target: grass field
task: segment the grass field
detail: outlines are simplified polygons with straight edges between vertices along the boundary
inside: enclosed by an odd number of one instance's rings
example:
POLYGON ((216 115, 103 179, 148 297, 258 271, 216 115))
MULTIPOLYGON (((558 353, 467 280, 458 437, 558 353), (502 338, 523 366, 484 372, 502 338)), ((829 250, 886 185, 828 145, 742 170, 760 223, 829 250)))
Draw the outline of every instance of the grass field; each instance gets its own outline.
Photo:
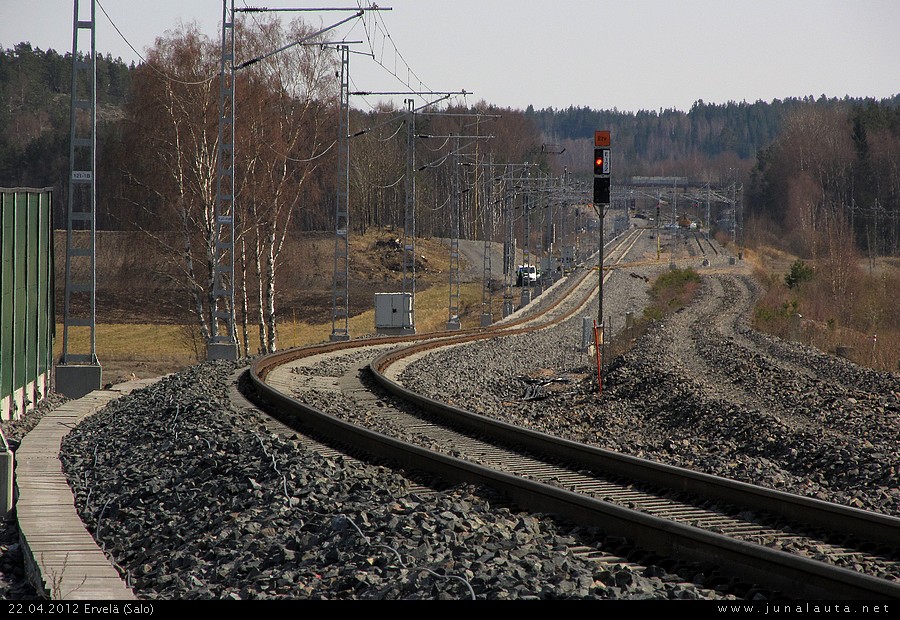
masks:
MULTIPOLYGON (((175 371, 205 358, 204 344, 199 341, 196 328, 191 325, 137 323, 98 323, 96 333, 97 356, 104 371, 104 383, 114 383, 130 378, 132 372, 139 379, 175 371)), ((444 330, 448 319, 449 289, 445 282, 442 286, 435 284, 416 295, 416 326, 418 334, 444 330)), ((279 323, 278 343, 281 349, 328 341, 332 329, 331 322, 312 324, 286 319, 279 323)), ((480 325, 481 303, 481 285, 477 283, 464 283, 460 290, 460 311, 463 328, 480 325)), ((353 338, 374 334, 374 308, 350 318, 349 326, 353 338)), ((89 332, 87 328, 73 328, 70 332, 69 350, 74 353, 89 349, 89 332)), ((63 343, 63 325, 58 323, 55 347, 55 359, 61 355, 63 343)), ((499 317, 502 300, 495 298, 495 316, 499 317)))
MULTIPOLYGON (((133 239, 133 245, 148 254, 146 264, 158 265, 152 277, 141 278, 133 262, 122 259, 129 241, 107 232, 98 248, 98 271, 103 274, 99 284, 96 341, 97 356, 103 370, 103 383, 110 383, 165 374, 205 359, 206 350, 196 325, 189 322, 191 314, 178 307, 184 296, 158 275, 166 265, 144 238, 133 239)), ((294 241, 288 249, 281 279, 277 347, 282 349, 327 341, 331 333, 331 274, 333 238, 326 235, 313 235, 294 241)), ((350 333, 353 338, 374 334, 374 293, 402 290, 395 231, 379 231, 353 238, 354 260, 351 264, 352 278, 350 333)), ((418 333, 441 331, 447 326, 449 301, 448 248, 437 240, 418 240, 416 253, 422 264, 417 268, 416 325, 418 333)), ((463 328, 480 325, 482 287, 480 282, 464 282, 460 288, 460 314, 463 328)), ((88 328, 71 328, 69 335, 69 353, 83 353, 89 351, 88 328)), ((63 325, 57 324, 54 358, 59 359, 63 346, 63 325)), ((258 341, 257 328, 250 320, 250 350, 253 354, 258 341)), ((499 317, 502 301, 499 294, 495 300, 495 317, 499 317)), ((237 338, 242 340, 240 323, 237 338)), ((61 285, 63 273, 56 280, 61 285)))

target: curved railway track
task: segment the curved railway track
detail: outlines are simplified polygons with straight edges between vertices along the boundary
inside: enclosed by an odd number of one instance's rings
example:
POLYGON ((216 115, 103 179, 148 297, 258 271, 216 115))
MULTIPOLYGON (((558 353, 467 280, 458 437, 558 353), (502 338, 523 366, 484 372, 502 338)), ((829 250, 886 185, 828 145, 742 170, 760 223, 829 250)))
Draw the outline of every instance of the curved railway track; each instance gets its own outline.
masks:
MULTIPOLYGON (((288 418, 339 443, 408 467, 431 472, 451 480, 486 484, 502 491, 521 507, 560 514, 581 523, 599 526, 609 534, 621 535, 658 554, 714 563, 743 580, 794 596, 817 598, 900 598, 900 519, 783 493, 623 455, 569 441, 481 416, 411 392, 396 379, 409 360, 436 348, 541 329, 571 317, 587 304, 597 287, 591 271, 572 281, 566 297, 576 303, 557 301, 536 316, 470 332, 335 343, 277 354, 256 361, 250 372, 256 393, 277 408, 280 417, 288 418), (341 419, 298 401, 290 392, 297 379, 333 388, 336 408, 363 412, 341 419), (296 369, 309 368, 321 355, 340 360, 346 371, 338 381, 306 375, 296 369), (378 429, 392 429, 389 435, 366 428, 372 416, 378 417, 378 429)), ((621 262, 641 234, 637 230, 622 238, 611 253, 621 262)))

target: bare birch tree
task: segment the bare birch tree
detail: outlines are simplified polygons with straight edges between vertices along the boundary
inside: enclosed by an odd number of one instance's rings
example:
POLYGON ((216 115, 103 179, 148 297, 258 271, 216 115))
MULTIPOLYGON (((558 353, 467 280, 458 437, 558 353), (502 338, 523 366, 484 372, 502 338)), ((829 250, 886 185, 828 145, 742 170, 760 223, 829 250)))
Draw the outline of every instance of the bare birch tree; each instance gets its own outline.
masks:
MULTIPOLYGON (((306 182, 324 161, 333 136, 334 52, 319 46, 296 46, 235 73, 235 161, 236 269, 240 275, 239 290, 244 353, 250 353, 249 316, 254 309, 259 335, 258 352, 271 352, 277 348, 277 279, 281 254, 294 217, 304 203, 306 182)), ((152 233, 165 249, 170 263, 176 265, 203 338, 209 339, 216 253, 215 209, 220 47, 192 27, 172 31, 158 40, 134 78, 134 99, 128 110, 128 143, 133 146, 123 167, 132 183, 132 200, 166 222, 159 227, 169 233, 152 233), (177 231, 177 245, 171 231, 177 231)), ((238 58, 252 59, 309 35, 309 31, 299 20, 284 28, 278 21, 240 20, 236 25, 238 58)))
MULTIPOLYGON (((331 160, 325 157, 334 141, 335 56, 333 51, 315 46, 295 46, 248 67, 247 74, 240 84, 246 93, 238 98, 239 109, 246 110, 237 121, 241 129, 236 160, 243 163, 247 173, 235 199, 244 222, 239 235, 252 249, 254 270, 258 276, 255 290, 260 353, 270 353, 277 349, 277 278, 283 249, 295 215, 303 207, 307 183, 319 166, 331 160)), ((295 19, 287 28, 277 21, 254 22, 254 27, 241 27, 238 47, 243 58, 252 59, 307 37, 311 31, 300 21, 295 19)), ((250 295, 249 284, 245 279, 244 296, 250 295)))

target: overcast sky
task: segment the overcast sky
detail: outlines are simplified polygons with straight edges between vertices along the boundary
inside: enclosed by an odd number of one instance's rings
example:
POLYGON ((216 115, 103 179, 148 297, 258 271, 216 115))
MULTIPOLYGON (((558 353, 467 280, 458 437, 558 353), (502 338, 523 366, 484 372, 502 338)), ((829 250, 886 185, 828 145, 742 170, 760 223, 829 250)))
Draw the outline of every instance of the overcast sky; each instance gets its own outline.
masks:
MULTIPOLYGON (((506 108, 587 106, 599 109, 631 110, 669 108, 687 110, 697 99, 715 103, 822 95, 884 98, 900 92, 900 1, 896 0, 447 0, 384 0, 381 5, 392 8, 366 20, 365 28, 359 19, 337 31, 350 40, 363 39, 360 51, 374 50, 380 65, 360 54, 351 57, 353 88, 360 90, 398 90, 403 88, 392 72, 434 91, 470 91, 469 104, 482 99, 506 108)), ((222 0, 100 0, 124 37, 142 54, 163 33, 181 23, 195 23, 214 40, 219 40, 222 0)), ((73 0, 0 0, 0 46, 10 48, 20 41, 66 53, 72 48, 73 0)), ((98 8, 97 49, 128 61, 140 61, 98 8)), ((303 7, 356 6, 357 0, 330 3, 290 0, 236 0, 236 6, 303 7)), ((331 24, 345 16, 337 13, 308 14, 315 23, 331 24)))

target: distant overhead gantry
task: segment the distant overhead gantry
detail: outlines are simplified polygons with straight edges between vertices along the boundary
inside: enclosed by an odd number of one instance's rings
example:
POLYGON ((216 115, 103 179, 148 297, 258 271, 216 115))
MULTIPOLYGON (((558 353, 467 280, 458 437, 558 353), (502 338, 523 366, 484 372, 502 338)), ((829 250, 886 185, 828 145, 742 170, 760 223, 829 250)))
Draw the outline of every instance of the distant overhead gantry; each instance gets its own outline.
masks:
POLYGON ((631 176, 625 185, 614 186, 612 190, 613 201, 623 201, 626 205, 633 206, 638 197, 654 199, 658 205, 668 205, 661 211, 663 219, 675 223, 678 219, 680 201, 681 212, 688 211, 697 212, 698 219, 704 219, 708 237, 710 227, 715 223, 720 229, 730 232, 733 242, 743 244, 743 185, 735 178, 722 182, 703 181, 687 177, 661 176, 631 176), (712 205, 719 205, 715 222, 713 222, 712 205), (698 211, 705 205, 705 218, 698 211))

